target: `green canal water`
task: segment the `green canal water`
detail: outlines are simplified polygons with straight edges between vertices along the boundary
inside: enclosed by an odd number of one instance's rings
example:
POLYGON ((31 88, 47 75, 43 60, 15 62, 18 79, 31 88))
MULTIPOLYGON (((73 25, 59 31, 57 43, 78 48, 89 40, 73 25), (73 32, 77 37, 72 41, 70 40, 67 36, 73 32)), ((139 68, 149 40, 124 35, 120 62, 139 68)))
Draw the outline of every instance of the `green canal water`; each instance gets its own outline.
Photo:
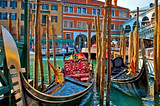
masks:
MULTIPOLYGON (((156 95, 154 95, 154 79, 150 79, 150 93, 148 97, 146 98, 138 98, 129 96, 116 89, 112 87, 111 86, 110 102, 111 106, 160 106, 160 93, 156 95)), ((86 98, 82 101, 81 106, 99 106, 100 100, 99 102, 100 93, 96 91, 96 86, 93 90, 93 93, 91 94, 86 95, 86 98)), ((48 74, 47 65, 47 61, 46 57, 43 57, 44 72, 45 82, 47 85, 48 83, 48 74)), ((56 61, 59 67, 63 67, 64 62, 63 61, 63 57, 56 57, 56 61)), ((30 73, 30 77, 33 78, 34 72, 33 74, 34 66, 33 68, 34 64, 34 62, 31 58, 30 64, 30 68, 31 72, 30 73)), ((96 62, 97 61, 93 60, 93 64, 95 72, 96 74, 96 62)), ((106 88, 105 86, 104 100, 104 104, 105 106, 106 97, 105 99, 106 93, 106 88)), ((52 81, 54 78, 53 71, 52 74, 52 81)), ((40 80, 40 71, 39 73, 39 82, 40 80)), ((50 59, 53 63, 53 58, 51 58, 50 59)), ((68 58, 67 56, 66 59, 68 58)), ((107 78, 106 79, 107 81, 107 78)))

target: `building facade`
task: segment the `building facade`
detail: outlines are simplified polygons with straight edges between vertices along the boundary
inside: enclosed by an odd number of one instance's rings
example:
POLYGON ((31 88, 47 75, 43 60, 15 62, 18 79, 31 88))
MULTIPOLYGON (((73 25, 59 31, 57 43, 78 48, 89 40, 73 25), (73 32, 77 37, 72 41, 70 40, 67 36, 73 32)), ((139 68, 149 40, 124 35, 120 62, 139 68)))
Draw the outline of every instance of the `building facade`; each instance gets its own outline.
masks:
MULTIPOLYGON (((59 42, 62 37, 62 6, 60 1, 54 0, 41 0, 40 13, 40 27, 41 25, 40 33, 42 37, 43 41, 42 39, 42 43, 46 37, 46 16, 49 16, 50 24, 50 30, 49 28, 50 34, 50 38, 51 40, 52 31, 51 29, 53 24, 55 29, 55 34, 56 42, 59 42)), ((11 16, 12 24, 12 31, 11 33, 14 38, 16 38, 17 32, 17 21, 19 18, 20 22, 20 36, 22 40, 24 37, 24 2, 20 0, 15 1, 8 1, 2 0, 4 1, 0 1, 0 25, 2 25, 6 27, 9 31, 9 16, 11 16)), ((29 14, 29 19, 31 23, 30 24, 30 37, 33 38, 34 38, 35 33, 36 15, 36 11, 37 7, 36 4, 36 0, 29 0, 29 4, 28 5, 31 10, 31 11, 29 14)), ((1 31, 0 33, 1 35, 1 31)))
MULTIPOLYGON (((40 33, 42 37, 42 42, 45 42, 46 34, 46 17, 49 16, 50 24, 50 29, 49 27, 50 34, 50 38, 51 40, 52 30, 52 25, 54 25, 55 31, 56 42, 60 45, 68 43, 73 46, 73 43, 77 45, 81 39, 82 44, 86 43, 87 39, 87 24, 91 24, 91 42, 93 45, 96 41, 96 35, 94 27, 94 18, 98 13, 100 16, 100 25, 101 33, 102 33, 103 9, 101 6, 104 6, 104 2, 103 2, 96 0, 41 0, 40 15, 40 24, 41 26, 40 33)), ((12 22, 12 30, 11 34, 12 34, 14 38, 16 38, 17 32, 17 27, 16 25, 18 17, 20 21, 20 31, 21 39, 23 39, 24 35, 24 2, 20 0, 9 1, 7 0, 2 0, 4 1, 0 1, 0 25, 2 25, 9 29, 9 18, 7 17, 11 16, 12 22)), ((119 37, 120 35, 120 28, 129 18, 129 9, 123 7, 117 6, 117 0, 114 0, 114 5, 112 5, 112 17, 111 22, 112 20, 111 29, 112 29, 111 33, 112 37, 119 37)), ((35 33, 36 13, 36 0, 29 0, 29 7, 31 10, 30 14, 30 18, 29 18, 31 22, 30 25, 31 25, 30 30, 30 38, 34 38, 35 33)))
MULTIPOLYGON (((66 39, 75 41, 75 44, 78 45, 79 43, 79 39, 81 40, 82 44, 82 45, 86 44, 87 38, 87 25, 90 24, 91 24, 91 42, 93 45, 96 41, 96 33, 94 27, 94 18, 98 13, 100 16, 100 26, 101 32, 102 34, 102 29, 103 13, 104 9, 100 7, 103 6, 104 6, 104 2, 103 2, 96 0, 62 0, 63 8, 63 39, 66 39)), ((112 5, 112 13, 111 34, 112 37, 119 37, 120 35, 120 28, 129 18, 129 9, 123 7, 117 6, 117 0, 114 0, 114 5, 112 5)))

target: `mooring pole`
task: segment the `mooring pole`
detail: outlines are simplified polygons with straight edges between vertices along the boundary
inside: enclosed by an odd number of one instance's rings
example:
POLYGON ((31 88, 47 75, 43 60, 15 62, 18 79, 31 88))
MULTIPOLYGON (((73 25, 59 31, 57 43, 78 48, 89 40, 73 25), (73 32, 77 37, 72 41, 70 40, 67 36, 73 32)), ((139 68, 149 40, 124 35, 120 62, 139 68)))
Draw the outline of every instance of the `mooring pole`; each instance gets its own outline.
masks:
POLYGON ((39 52, 38 54, 39 50, 39 41, 38 43, 39 35, 39 29, 40 31, 39 27, 40 23, 39 24, 40 20, 40 0, 37 0, 37 10, 36 14, 37 12, 36 17, 36 29, 35 33, 36 31, 35 38, 35 79, 34 86, 37 90, 38 88, 38 64, 39 52))
MULTIPOLYGON (((154 66, 155 78, 154 76, 155 80, 154 89, 154 93, 158 93, 159 89, 159 80, 158 82, 159 78, 159 73, 157 65, 157 60, 158 56, 156 55, 158 55, 157 48, 157 37, 158 23, 158 0, 155 0, 155 21, 154 36, 154 40, 153 38, 154 43, 153 46, 154 44, 153 49, 153 60, 154 66)), ((158 49, 159 51, 159 48, 158 49)))
POLYGON ((121 27, 121 31, 120 42, 120 48, 119 53, 121 57, 123 57, 122 54, 122 47, 123 43, 122 45, 122 39, 123 27, 121 27))
POLYGON ((110 93, 111 79, 111 13, 112 9, 111 11, 112 5, 112 0, 109 0, 108 6, 109 4, 108 18, 108 60, 107 64, 108 62, 107 67, 108 74, 107 81, 107 91, 106 102, 106 106, 109 106, 110 102, 110 93))
MULTIPOLYGON (((47 59, 50 60, 50 56, 49 47, 49 35, 50 37, 49 30, 49 16, 47 16, 46 19, 46 25, 47 31, 46 38, 47 52, 47 59)), ((48 72, 49 84, 51 83, 51 72, 49 64, 48 65, 48 72)))
POLYGON ((130 63, 133 56, 133 32, 130 32, 129 39, 129 46, 128 59, 128 63, 130 63))
POLYGON ((17 42, 20 42, 20 21, 18 17, 17 24, 17 42))
POLYGON ((53 53, 54 65, 56 68, 56 58, 55 45, 55 38, 54 37, 55 33, 54 29, 55 31, 54 26, 53 24, 52 26, 52 41, 53 53))
POLYGON ((12 27, 12 23, 11 16, 9 16, 9 31, 12 36, 12 31, 11 33, 12 27))
POLYGON ((96 68, 97 66, 97 70, 96 83, 98 89, 99 87, 99 76, 98 63, 99 58, 98 57, 98 50, 99 52, 98 43, 98 35, 97 22, 97 17, 95 15, 94 19, 94 23, 96 35, 96 59, 97 63, 96 68))
POLYGON ((88 59, 91 63, 91 37, 90 32, 91 34, 90 29, 90 24, 87 25, 87 29, 88 41, 88 59))
POLYGON ((124 63, 125 61, 125 51, 126 53, 125 46, 125 39, 124 32, 124 28, 122 28, 121 31, 122 41, 121 39, 122 43, 122 50, 121 48, 122 52, 122 56, 124 63))
POLYGON ((98 36, 98 40, 97 41, 98 45, 97 49, 98 47, 98 62, 97 60, 98 69, 97 67, 98 73, 98 82, 99 80, 98 85, 98 90, 100 90, 100 78, 101 64, 101 39, 100 26, 99 13, 97 16, 97 24, 98 36))
MULTIPOLYGON (((41 40, 41 30, 39 30, 39 61, 40 65, 41 79, 41 83, 42 87, 41 91, 43 91, 45 89, 44 80, 44 70, 42 57, 42 53, 41 40)), ((39 25, 39 29, 41 29, 41 25, 39 25)), ((40 23, 40 22, 39 21, 39 23, 40 23)))
POLYGON ((103 21, 102 37, 102 45, 103 43, 102 50, 102 54, 101 61, 102 65, 100 75, 100 106, 103 106, 104 95, 104 91, 105 77, 105 69, 106 55, 106 29, 107 15, 107 5, 108 7, 107 3, 108 5, 108 0, 105 0, 104 10, 103 21))
POLYGON ((138 66, 135 66, 139 63, 137 63, 138 53, 136 52, 140 52, 138 50, 138 45, 137 47, 138 43, 138 40, 137 27, 135 27, 134 33, 133 37, 134 35, 134 64, 136 71, 138 71, 136 67, 138 66))
POLYGON ((28 69, 27 72, 28 80, 30 77, 30 35, 31 23, 31 19, 32 19, 31 15, 31 11, 32 11, 30 7, 29 10, 29 20, 28 27, 28 31, 27 44, 27 49, 28 47, 27 51, 28 57, 27 56, 28 60, 27 63, 28 61, 27 65, 28 69))

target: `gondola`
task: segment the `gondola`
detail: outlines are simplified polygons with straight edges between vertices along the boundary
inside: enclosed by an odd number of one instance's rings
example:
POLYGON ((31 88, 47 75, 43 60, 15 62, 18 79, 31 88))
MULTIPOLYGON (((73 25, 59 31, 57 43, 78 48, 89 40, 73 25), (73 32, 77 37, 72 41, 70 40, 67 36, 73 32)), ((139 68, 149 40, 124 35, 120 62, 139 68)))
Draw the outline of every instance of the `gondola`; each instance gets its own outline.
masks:
MULTIPOLYGON (((87 59, 81 58, 83 59, 71 60, 65 60, 64 65, 63 72, 65 77, 63 82, 56 84, 55 83, 57 82, 55 82, 51 84, 42 92, 40 92, 36 90, 29 84, 28 83, 22 75, 21 76, 23 88, 26 94, 31 98, 36 101, 40 104, 44 105, 57 105, 74 106, 80 104, 81 100, 85 97, 86 94, 91 93, 92 93, 92 91, 94 83, 94 77, 93 70, 90 70, 90 69, 89 65, 87 68, 86 64, 88 61, 87 59), (77 68, 79 68, 81 67, 80 71, 78 70, 76 70, 76 66, 80 66, 77 64, 81 64, 81 66, 77 68), (74 70, 68 70, 72 68, 74 70), (83 70, 87 72, 82 72, 83 70)), ((52 67, 55 72, 56 70, 53 65, 52 67)), ((64 78, 60 78, 58 79, 62 79, 64 78)), ((51 65, 51 63, 48 64, 51 65)), ((61 74, 63 75, 62 72, 61 74)))
MULTIPOLYGON (((68 56, 72 54, 73 54, 74 51, 72 50, 67 51, 69 52, 63 51, 56 52, 56 56, 64 56, 62 55, 68 56)), ((42 49, 42 56, 46 56, 46 49, 42 49)), ((52 56, 53 56, 53 49, 50 49, 49 51, 49 55, 52 56)), ((64 48, 63 50, 65 50, 64 48)))
POLYGON ((80 104, 81 100, 85 97, 85 95, 92 92, 93 87, 94 79, 92 79, 86 83, 79 81, 76 80, 70 77, 65 77, 63 82, 60 84, 54 85, 56 86, 51 85, 43 92, 39 92, 39 91, 35 89, 29 84, 28 83, 22 75, 22 83, 24 91, 25 94, 29 97, 34 100, 39 104, 44 105, 55 105, 62 106, 60 105, 69 106, 74 106, 78 104, 80 104))
POLYGON ((112 70, 112 72, 111 85, 115 88, 123 92, 128 95, 136 97, 141 97, 143 98, 148 96, 149 92, 149 77, 147 69, 144 61, 142 60, 140 61, 141 65, 139 68, 140 70, 139 72, 133 73, 129 72, 127 66, 124 65, 123 60, 121 57, 117 57, 119 58, 115 58, 111 63, 113 63, 112 70), (114 71, 116 72, 118 73, 114 73, 114 71))
POLYGON ((69 52, 67 53, 56 53, 56 56, 64 56, 62 55, 68 56, 72 54, 73 54, 73 52, 69 52))
MULTIPOLYGON (((31 101, 36 101, 36 106, 37 104, 42 105, 56 105, 61 106, 59 105, 69 106, 73 106, 78 105, 85 96, 87 94, 91 92, 94 86, 94 72, 90 67, 92 66, 88 64, 88 60, 83 58, 84 59, 77 59, 73 61, 74 60, 68 60, 64 63, 66 64, 63 70, 64 73, 61 72, 60 69, 55 69, 54 66, 50 68, 52 68, 56 74, 55 75, 55 79, 45 90, 41 92, 32 87, 27 81, 23 75, 24 69, 21 68, 21 67, 18 50, 14 41, 10 33, 3 27, 2 28, 4 45, 7 62, 8 69, 10 70, 10 74, 12 75, 12 83, 18 82, 14 89, 15 94, 16 92, 15 97, 17 101, 20 100, 17 104, 18 105, 33 105, 31 101), (81 66, 77 68, 82 70, 67 70, 71 67, 66 68, 71 64, 68 63, 75 62, 76 66, 78 66, 78 64, 81 64, 81 66), (16 68, 14 69, 9 69, 12 65, 16 68)), ((75 69, 75 65, 71 68, 75 69)))

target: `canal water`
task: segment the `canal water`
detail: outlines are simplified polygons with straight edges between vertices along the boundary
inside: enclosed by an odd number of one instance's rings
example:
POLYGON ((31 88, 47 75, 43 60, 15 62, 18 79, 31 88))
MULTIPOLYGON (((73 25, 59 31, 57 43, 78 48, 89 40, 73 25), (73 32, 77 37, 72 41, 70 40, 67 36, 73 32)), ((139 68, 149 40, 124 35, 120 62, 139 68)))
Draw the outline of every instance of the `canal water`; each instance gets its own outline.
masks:
MULTIPOLYGON (((112 87, 111 86, 110 102, 111 106, 160 106, 160 93, 156 95, 154 95, 154 79, 150 79, 150 93, 148 97, 146 98, 142 98, 132 97, 127 95, 116 89, 112 87)), ((95 87, 92 94, 88 94, 84 100, 82 101, 81 106, 99 106, 100 100, 99 102, 100 94, 100 93, 96 91, 96 85, 95 87)), ((46 57, 43 57, 44 72, 45 82, 47 85, 48 83, 48 74, 47 65, 47 61, 46 57)), ((56 61, 59 67, 63 67, 64 62, 63 61, 63 57, 59 56, 61 57, 56 57, 56 61)), ((32 79, 34 74, 33 71, 34 67, 34 62, 31 58, 30 64, 30 68, 31 72, 30 71, 30 76, 32 79)), ((93 64, 95 72, 96 74, 96 62, 97 61, 93 60, 93 64)), ((104 105, 105 105, 106 97, 105 99, 106 93, 106 87, 105 85, 104 101, 104 105)), ((39 82, 40 80, 40 71, 39 73, 39 82)), ((53 58, 50 58, 51 61, 53 61, 53 58)), ((54 76, 52 71, 52 75, 50 76, 54 76)), ((52 77, 52 81, 54 78, 55 77, 52 77)), ((105 78, 105 82, 107 79, 108 78, 105 78)), ((66 59, 68 58, 67 56, 66 59)))

